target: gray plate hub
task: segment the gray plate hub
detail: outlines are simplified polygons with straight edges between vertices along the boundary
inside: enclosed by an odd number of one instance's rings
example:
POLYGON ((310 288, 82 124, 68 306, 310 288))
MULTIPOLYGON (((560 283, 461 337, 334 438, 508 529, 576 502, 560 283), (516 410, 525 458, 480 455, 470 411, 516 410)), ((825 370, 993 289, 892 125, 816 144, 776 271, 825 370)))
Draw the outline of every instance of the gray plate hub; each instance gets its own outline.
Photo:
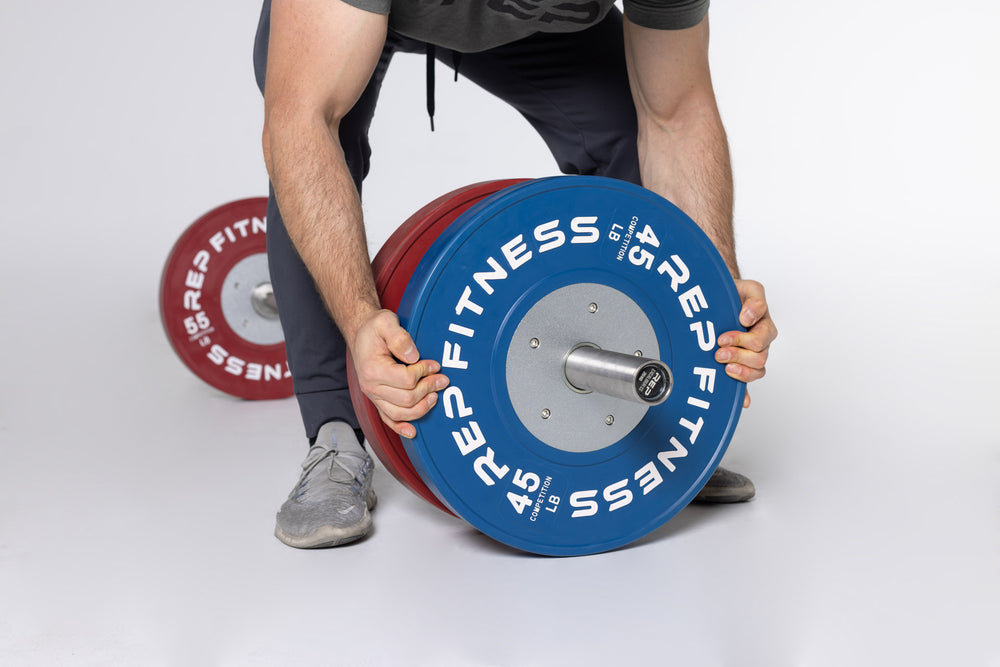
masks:
POLYGON ((515 412, 528 431, 551 447, 568 452, 591 452, 613 445, 627 435, 642 419, 648 409, 646 405, 595 393, 581 393, 570 386, 564 376, 564 361, 567 354, 580 344, 592 344, 604 349, 628 353, 639 352, 642 356, 659 359, 660 350, 653 327, 639 306, 623 292, 607 286, 593 283, 579 283, 555 290, 542 298, 527 312, 515 331, 507 353, 506 368, 507 389, 515 412))
POLYGON ((272 317, 261 316, 260 309, 254 307, 254 290, 259 286, 270 282, 266 253, 257 253, 246 257, 235 264, 225 279, 220 297, 221 308, 226 322, 235 333, 246 341, 260 345, 272 345, 280 343, 284 340, 283 332, 276 314, 272 317))

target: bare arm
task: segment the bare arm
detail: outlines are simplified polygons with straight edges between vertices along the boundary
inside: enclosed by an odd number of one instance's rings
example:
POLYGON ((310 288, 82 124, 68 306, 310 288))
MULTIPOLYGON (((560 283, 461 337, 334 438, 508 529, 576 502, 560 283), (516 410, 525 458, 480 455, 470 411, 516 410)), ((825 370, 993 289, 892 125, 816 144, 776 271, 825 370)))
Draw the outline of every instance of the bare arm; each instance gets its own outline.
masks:
POLYGON ((750 330, 727 332, 720 335, 716 360, 726 364, 727 374, 746 382, 763 377, 770 344, 778 333, 771 319, 762 286, 754 281, 741 280, 736 257, 733 230, 733 185, 727 138, 717 107, 708 60, 709 29, 707 16, 700 24, 686 30, 658 30, 640 27, 625 18, 625 42, 630 81, 638 118, 638 151, 643 185, 672 201, 696 221, 718 249, 735 279, 742 303, 740 322, 750 330))
POLYGON ((313 276, 330 311, 347 340, 352 342, 362 322, 380 307, 372 279, 359 198, 345 163, 338 135, 339 122, 359 98, 376 64, 386 32, 386 18, 331 0, 274 0, 265 91, 265 126, 263 139, 265 160, 289 235, 313 276))
POLYGON ((372 275, 359 196, 347 168, 339 138, 339 124, 363 92, 380 56, 388 27, 385 16, 359 10, 337 0, 273 0, 265 93, 265 123, 263 142, 265 161, 288 234, 314 279, 326 305, 350 347, 362 389, 375 403, 387 424, 405 436, 416 433, 408 421, 424 414, 437 400, 433 392, 447 383, 435 361, 421 360, 412 340, 392 313, 381 309, 372 275))
POLYGON ((626 18, 624 24, 629 75, 638 117, 638 151, 643 184, 676 204, 696 221, 715 244, 735 277, 739 277, 735 253, 732 222, 733 186, 727 138, 717 107, 708 64, 708 19, 687 30, 656 30, 637 26, 626 18))

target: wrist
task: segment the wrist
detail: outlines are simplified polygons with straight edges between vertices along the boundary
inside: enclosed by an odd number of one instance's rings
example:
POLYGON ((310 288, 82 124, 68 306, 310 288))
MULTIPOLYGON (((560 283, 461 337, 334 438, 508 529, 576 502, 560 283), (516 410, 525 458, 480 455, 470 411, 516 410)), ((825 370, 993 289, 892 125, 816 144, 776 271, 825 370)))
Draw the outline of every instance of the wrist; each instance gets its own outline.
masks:
POLYGON ((366 300, 356 302, 350 313, 341 313, 341 317, 333 317, 349 349, 354 351, 357 339, 362 330, 377 318, 382 311, 380 304, 366 300))

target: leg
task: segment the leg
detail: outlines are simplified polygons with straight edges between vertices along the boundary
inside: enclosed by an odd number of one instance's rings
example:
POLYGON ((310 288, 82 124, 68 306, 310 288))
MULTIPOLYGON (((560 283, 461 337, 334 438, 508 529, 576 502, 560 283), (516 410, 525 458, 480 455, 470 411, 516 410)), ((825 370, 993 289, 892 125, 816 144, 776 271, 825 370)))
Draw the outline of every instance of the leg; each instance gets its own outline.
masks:
MULTIPOLYGON (((462 55, 459 73, 516 108, 539 133, 551 151, 562 173, 601 175, 638 183, 640 179, 636 143, 636 115, 627 76, 621 14, 613 9, 602 22, 584 31, 573 33, 537 34, 520 41, 483 52, 462 55)), ((449 65, 454 54, 446 50, 439 50, 438 57, 449 65)))

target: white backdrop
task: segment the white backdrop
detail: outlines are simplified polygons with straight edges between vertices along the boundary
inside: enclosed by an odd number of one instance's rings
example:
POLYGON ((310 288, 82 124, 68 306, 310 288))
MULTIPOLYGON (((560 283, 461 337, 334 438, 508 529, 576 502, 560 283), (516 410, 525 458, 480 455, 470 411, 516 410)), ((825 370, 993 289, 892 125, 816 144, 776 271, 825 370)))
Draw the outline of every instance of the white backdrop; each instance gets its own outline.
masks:
MULTIPOLYGON (((682 611, 649 607, 617 629, 627 634, 655 618, 681 616, 693 625, 664 643, 630 636, 637 655, 681 657, 685 664, 1000 664, 994 636, 1000 612, 1000 438, 997 434, 1000 216, 997 211, 1000 98, 1000 8, 994 3, 885 0, 854 9, 832 3, 716 0, 712 12, 714 78, 735 162, 737 246, 744 275, 764 282, 781 335, 773 348, 768 377, 758 384, 729 456, 756 480, 761 496, 747 507, 707 524, 628 551, 545 568, 544 581, 567 587, 609 579, 629 557, 670 564, 689 539, 694 554, 752 543, 734 562, 717 556, 701 577, 727 587, 689 595, 682 611), (707 621, 719 604, 750 605, 722 621, 707 621), (726 529, 716 542, 697 544, 712 527, 726 529)), ((516 652, 478 653, 507 619, 504 604, 480 626, 456 607, 483 602, 438 581, 421 603, 380 587, 409 547, 390 534, 452 535, 455 525, 422 510, 386 476, 380 477, 384 530, 353 550, 378 556, 373 585, 382 606, 359 630, 316 598, 247 600, 199 568, 246 563, 240 574, 278 586, 307 559, 312 572, 334 571, 358 557, 343 550, 301 555, 267 541, 271 518, 296 471, 300 432, 293 403, 243 404, 221 398, 192 377, 173 355, 158 325, 157 290, 160 270, 173 241, 197 216, 228 200, 267 193, 259 141, 262 107, 250 65, 258 7, 237 1, 150 3, 4 0, 0 8, 0 314, 0 651, 18 664, 284 664, 291 656, 338 663, 314 618, 327 611, 339 619, 330 633, 362 633, 345 664, 442 663, 589 664, 606 645, 564 623, 555 634, 523 633, 539 649, 529 661, 516 652), (221 504, 241 515, 226 540, 241 547, 223 557, 213 547, 221 536, 193 519, 221 504), (380 632, 417 623, 399 644, 379 643, 380 632), (251 629, 265 622, 284 636, 267 646, 251 629), (447 624, 464 630, 461 651, 432 648, 454 640, 447 624), (175 598, 172 584, 187 576, 199 592, 175 598), (220 610, 208 620, 194 613, 204 596, 220 610), (440 606, 433 625, 421 615, 431 598, 440 606)), ((436 133, 428 131, 422 58, 400 55, 390 70, 372 132, 374 163, 365 198, 372 254, 400 221, 438 195, 479 179, 553 175, 556 166, 525 122, 464 80, 438 75, 436 133)), ((467 540, 428 548, 428 562, 490 563, 498 577, 487 589, 502 597, 510 559, 467 540)))

